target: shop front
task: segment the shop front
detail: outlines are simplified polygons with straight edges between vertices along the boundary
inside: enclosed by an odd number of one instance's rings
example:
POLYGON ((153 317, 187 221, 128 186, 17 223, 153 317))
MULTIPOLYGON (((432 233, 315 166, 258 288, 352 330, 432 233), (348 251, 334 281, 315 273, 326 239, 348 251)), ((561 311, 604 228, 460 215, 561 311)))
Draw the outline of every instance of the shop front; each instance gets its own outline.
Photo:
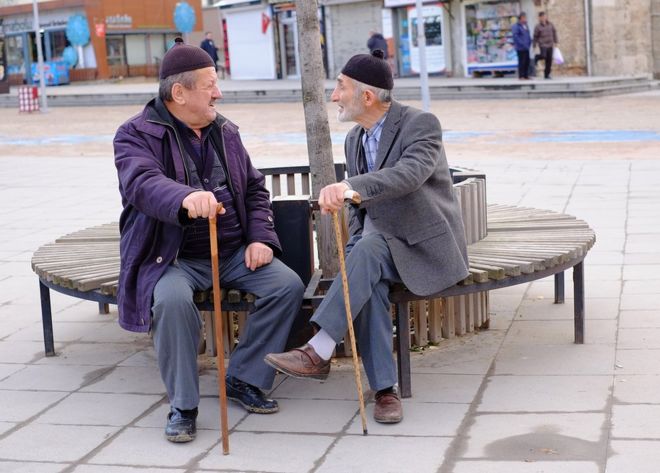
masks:
MULTIPOLYGON (((387 39, 390 33, 394 39, 393 63, 399 76, 414 76, 420 73, 418 34, 418 13, 414 0, 385 0, 384 4, 386 8, 383 12, 383 29, 384 35, 387 39)), ((424 23, 424 32, 426 48, 427 70, 429 74, 442 75, 451 69, 451 53, 450 36, 447 31, 450 21, 448 9, 448 3, 432 2, 422 5, 422 15, 424 23)))
MULTIPOLYGON (((517 55, 514 47, 511 28, 516 22, 519 14, 523 11, 527 12, 531 24, 534 16, 529 14, 534 8, 532 0, 491 0, 487 1, 467 0, 462 3, 462 17, 464 44, 464 68, 466 77, 497 76, 515 73, 517 68, 517 55)), ((534 28, 530 23, 530 29, 534 28)))

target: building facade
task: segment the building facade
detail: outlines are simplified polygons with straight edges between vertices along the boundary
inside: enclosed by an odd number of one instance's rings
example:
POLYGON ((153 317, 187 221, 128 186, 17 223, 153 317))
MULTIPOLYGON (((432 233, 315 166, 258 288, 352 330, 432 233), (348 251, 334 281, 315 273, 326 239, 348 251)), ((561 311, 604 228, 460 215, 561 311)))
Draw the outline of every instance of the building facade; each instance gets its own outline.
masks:
MULTIPOLYGON (((97 79, 132 76, 156 76, 160 60, 169 46, 180 33, 175 25, 174 11, 180 0, 42 0, 37 3, 39 7, 40 39, 44 53, 44 60, 51 61, 61 59, 70 45, 66 35, 67 26, 72 16, 82 16, 86 21, 90 38, 86 44, 77 46, 77 62, 70 72, 72 80, 97 79)), ((37 61, 36 37, 34 32, 32 2, 28 0, 0 0, 0 17, 3 21, 9 78, 11 83, 18 84, 31 81, 32 64, 37 61)), ((200 1, 191 1, 189 5, 196 18, 195 31, 202 31, 202 19, 200 1)))

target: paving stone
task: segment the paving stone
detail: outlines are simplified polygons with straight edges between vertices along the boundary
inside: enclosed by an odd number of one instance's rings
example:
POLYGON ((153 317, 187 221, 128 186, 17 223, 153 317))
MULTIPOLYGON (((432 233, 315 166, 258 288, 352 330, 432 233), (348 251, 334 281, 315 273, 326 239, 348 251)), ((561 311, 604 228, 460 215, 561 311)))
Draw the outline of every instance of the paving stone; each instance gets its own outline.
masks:
POLYGON ((660 312, 652 310, 644 310, 640 311, 620 311, 619 326, 620 329, 627 328, 660 328, 660 312))
MULTIPOLYGON (((259 433, 235 432, 230 435, 230 455, 224 457, 220 447, 213 448, 198 464, 201 469, 240 471, 261 471, 289 473, 307 472, 312 470, 316 462, 320 459, 335 440, 335 436, 317 435, 304 435, 273 433, 259 433), (298 447, 304 444, 304 448, 298 447)), ((354 452, 350 456, 355 457, 354 452)))
POLYGON ((660 404, 660 375, 617 375, 615 378, 613 394, 614 401, 619 403, 640 404, 660 404))
MULTIPOLYGON (((157 369, 157 362, 155 352, 151 344, 146 347, 141 349, 136 353, 132 355, 118 364, 118 366, 133 367, 148 367, 157 369)), ((215 381, 215 382, 217 386, 217 381, 215 381)), ((201 384, 201 378, 200 381, 201 384)))
POLYGON ((411 367, 413 373, 433 373, 456 374, 483 375, 488 372, 505 334, 501 331, 482 331, 478 335, 472 334, 441 342, 438 350, 426 352, 417 356, 411 356, 411 367))
POLYGON ((653 294, 657 292, 660 285, 660 278, 656 279, 640 280, 630 280, 624 281, 623 288, 623 294, 626 295, 649 294, 653 294))
POLYGON ((463 458, 486 458, 492 461, 542 461, 546 460, 559 461, 596 461, 605 456, 606 446, 601 440, 602 428, 607 416, 603 413, 572 413, 534 414, 526 413, 524 414, 485 414, 475 416, 475 420, 468 432, 469 438, 463 458))
MULTIPOLYGON (((414 399, 403 399, 402 403, 404 418, 399 424, 380 424, 374 420, 373 415, 375 405, 374 402, 368 402, 365 408, 366 414, 368 434, 373 435, 400 436, 415 436, 436 437, 441 436, 454 437, 458 434, 458 430, 469 408, 469 404, 443 403, 434 403, 419 402, 414 399), (437 419, 437 422, 426 422, 430 418, 437 419)), ((358 414, 353 420, 347 432, 354 435, 362 435, 362 420, 358 414)), ((359 408, 356 400, 355 405, 359 408)))
POLYGON ((568 342, 566 345, 538 346, 518 345, 510 345, 502 348, 495 363, 495 374, 501 375, 505 374, 520 375, 603 375, 612 374, 614 370, 614 347, 606 345, 579 345, 568 342))
POLYGON ((612 440, 611 445, 611 454, 607 462, 606 473, 657 473, 660 462, 660 442, 656 441, 632 440, 612 440))
POLYGON ((619 349, 660 349, 660 328, 623 328, 619 330, 618 343, 617 345, 619 349))
MULTIPOLYGON (((574 320, 574 307, 572 301, 567 299, 566 303, 562 304, 554 304, 554 298, 544 299, 525 299, 521 305, 515 320, 574 320)), ((617 319, 619 308, 619 300, 612 298, 589 298, 585 300, 585 316, 587 320, 592 319, 617 319)))
POLYGON ((660 309, 660 293, 657 292, 653 294, 623 294, 621 298, 621 310, 656 310, 660 309))
POLYGON ((129 424, 142 413, 160 400, 161 396, 147 395, 80 393, 72 393, 71 395, 36 419, 35 423, 53 424, 100 425, 121 426, 129 424), (100 410, 99 406, 104 406, 100 410))
POLYGON ((413 373, 412 377, 413 397, 411 398, 413 402, 469 403, 475 396, 480 387, 484 377, 479 375, 443 374, 433 374, 413 373))
MULTIPOLYGON (((92 465, 81 465, 73 469, 71 473, 146 473, 144 468, 136 468, 125 466, 114 466, 92 465)), ((157 468, 149 468, 148 473, 185 473, 186 470, 169 468, 165 469, 157 468)))
POLYGON ((660 405, 634 404, 632 405, 614 405, 612 409, 612 422, 611 436, 617 438, 660 439, 660 423, 656 422, 660 414, 660 405))
POLYGON ((593 265, 622 265, 624 262, 624 254, 620 251, 602 251, 595 248, 590 250, 585 260, 585 265, 590 268, 593 265))
POLYGON ((629 264, 623 267, 623 277, 625 281, 634 280, 640 280, 646 282, 650 285, 653 285, 652 279, 660 280, 660 264, 629 264))
POLYGON ((85 456, 107 439, 111 435, 119 429, 117 427, 99 426, 81 426, 71 425, 64 428, 56 425, 36 424, 32 423, 18 430, 0 441, 0 458, 12 460, 73 462, 85 456))
POLYGON ((536 461, 530 462, 520 461, 516 462, 510 461, 500 461, 496 462, 488 461, 458 461, 452 473, 554 473, 599 473, 600 471, 597 463, 593 462, 546 461, 536 461))
POLYGON ((660 374, 660 365, 657 361, 660 354, 660 350, 652 349, 628 349, 624 350, 617 350, 616 355, 616 374, 660 374))
POLYGON ((0 421, 0 435, 8 431, 16 426, 17 424, 12 422, 8 422, 0 421))
POLYGON ((493 376, 488 379, 488 383, 478 407, 478 412, 568 412, 602 410, 606 408, 610 393, 612 381, 611 376, 493 376))
POLYGON ((88 381, 103 375, 109 369, 105 367, 81 366, 31 365, 0 382, 0 389, 25 390, 62 391, 70 391, 77 390, 88 381))
POLYGON ((299 399, 280 402, 280 410, 276 415, 258 416, 248 416, 235 428, 240 431, 280 432, 289 433, 307 433, 336 434, 340 432, 358 412, 357 392, 354 388, 355 400, 351 401, 331 400, 315 400, 299 399), (332 416, 328 416, 327 412, 333 412, 332 416))
MULTIPOLYGON (((82 340, 86 333, 102 331, 112 324, 109 322, 62 322, 55 320, 53 330, 55 339, 60 342, 69 342, 82 340)), ((43 341, 43 330, 41 324, 31 324, 31 325, 7 338, 7 341, 43 341)))
POLYGON ((0 471, 11 473, 58 473, 68 466, 68 465, 60 463, 59 464, 51 463, 29 462, 17 462, 0 460, 0 471))
POLYGON ((13 364, 15 363, 10 364, 0 363, 0 381, 21 370, 25 368, 26 365, 20 364, 13 364))
MULTIPOLYGON (((530 345, 563 345, 574 340, 574 324, 570 321, 547 321, 515 320, 511 326, 504 341, 504 345, 513 345, 517 344, 530 345)), ((585 324, 585 344, 614 344, 616 340, 617 326, 616 320, 596 320, 586 319, 585 324)))
POLYGON ((447 438, 423 438, 350 435, 341 438, 326 456, 317 471, 319 473, 351 472, 370 473, 399 473, 403 471, 410 471, 412 465, 416 473, 436 472, 442 463, 451 439, 447 438))
POLYGON ((625 253, 642 253, 651 252, 657 250, 657 245, 660 238, 660 232, 658 233, 636 234, 628 235, 625 247, 625 253))
POLYGON ((56 357, 44 357, 34 363, 38 364, 61 365, 89 365, 112 366, 117 364, 128 358, 141 349, 138 345, 125 343, 121 344, 117 343, 83 343, 74 342, 65 345, 62 349, 58 350, 56 357))
POLYGON ((7 339, 0 341, 0 359, 4 363, 33 363, 41 358, 45 357, 43 342, 25 342, 11 341, 7 339))
POLYGON ((90 458, 85 462, 89 465, 101 464, 106 465, 118 465, 139 466, 153 468, 171 467, 176 468, 184 468, 191 464, 194 458, 203 454, 219 443, 219 437, 217 432, 206 430, 199 430, 193 442, 174 444, 166 440, 164 436, 164 428, 145 428, 127 427, 90 458))
MULTIPOLYGON (((621 293, 622 281, 599 281, 596 283, 589 283, 585 285, 585 296, 587 299, 598 298, 619 298, 621 293)), ((526 299, 538 299, 540 298, 554 302, 554 280, 548 278, 531 283, 529 290, 526 295, 526 299)), ((565 297, 566 301, 573 300, 574 292, 572 278, 565 278, 565 297)))
POLYGON ((165 394, 165 389, 157 368, 143 367, 116 367, 108 374, 83 388, 81 391, 90 392, 153 394, 165 394))
POLYGON ((624 265, 633 264, 660 264, 660 252, 654 251, 656 252, 636 253, 628 253, 624 254, 624 265))
POLYGON ((17 422, 22 422, 34 416, 51 405, 68 395, 68 392, 36 391, 18 391, 0 390, 0 405, 8 407, 0 411, 0 421, 17 422))

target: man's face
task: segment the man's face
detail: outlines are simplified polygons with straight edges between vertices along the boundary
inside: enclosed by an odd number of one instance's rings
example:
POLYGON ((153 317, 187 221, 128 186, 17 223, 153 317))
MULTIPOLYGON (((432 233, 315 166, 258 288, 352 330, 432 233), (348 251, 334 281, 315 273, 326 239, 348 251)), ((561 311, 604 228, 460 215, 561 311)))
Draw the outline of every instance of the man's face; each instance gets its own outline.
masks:
POLYGON ((545 24, 547 20, 547 17, 545 15, 541 15, 540 17, 539 15, 539 19, 542 24, 545 24))
POLYGON ((521 24, 525 24, 527 23, 527 19, 525 15, 521 15, 519 20, 521 24))
POLYGON ((221 99, 222 95, 217 84, 217 74, 214 67, 208 67, 194 71, 196 75, 195 87, 191 90, 183 88, 186 114, 188 117, 187 124, 192 128, 203 128, 215 120, 217 113, 214 106, 215 101, 221 99))
POLYGON ((337 77, 337 84, 331 96, 331 100, 338 105, 337 119, 341 122, 355 121, 365 112, 365 107, 362 101, 362 97, 358 93, 357 86, 353 80, 341 74, 337 77))

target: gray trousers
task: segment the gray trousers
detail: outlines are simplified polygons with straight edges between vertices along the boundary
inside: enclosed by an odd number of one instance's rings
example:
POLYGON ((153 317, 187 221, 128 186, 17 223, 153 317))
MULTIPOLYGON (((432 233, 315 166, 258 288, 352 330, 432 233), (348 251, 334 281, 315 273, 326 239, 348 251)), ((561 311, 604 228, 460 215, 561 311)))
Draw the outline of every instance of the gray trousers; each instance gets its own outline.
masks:
MULTIPOLYGON (((292 324, 300 309, 304 286, 297 274, 277 259, 253 272, 245 266, 244 259, 245 247, 240 247, 228 261, 221 261, 220 268, 221 287, 239 289, 256 295, 255 310, 248 315, 245 330, 231 356, 227 374, 263 389, 269 389, 274 381, 275 371, 262 360, 267 353, 283 351, 292 324)), ((196 408, 199 402, 199 380, 197 368, 197 355, 202 325, 201 316, 193 301, 193 291, 207 289, 212 286, 211 260, 180 259, 169 267, 155 286, 152 310, 153 317, 152 332, 159 367, 172 407, 186 410, 196 408)))
MULTIPOLYGON (((388 295, 390 284, 401 281, 384 237, 378 233, 370 233, 363 237, 353 236, 347 245, 346 267, 349 289, 350 303, 357 343, 371 389, 378 390, 394 386, 397 382, 396 368, 393 356, 393 327, 388 295)), ((347 324, 341 278, 337 276, 333 282, 322 302, 310 320, 326 331, 338 344, 347 332, 347 324)))

